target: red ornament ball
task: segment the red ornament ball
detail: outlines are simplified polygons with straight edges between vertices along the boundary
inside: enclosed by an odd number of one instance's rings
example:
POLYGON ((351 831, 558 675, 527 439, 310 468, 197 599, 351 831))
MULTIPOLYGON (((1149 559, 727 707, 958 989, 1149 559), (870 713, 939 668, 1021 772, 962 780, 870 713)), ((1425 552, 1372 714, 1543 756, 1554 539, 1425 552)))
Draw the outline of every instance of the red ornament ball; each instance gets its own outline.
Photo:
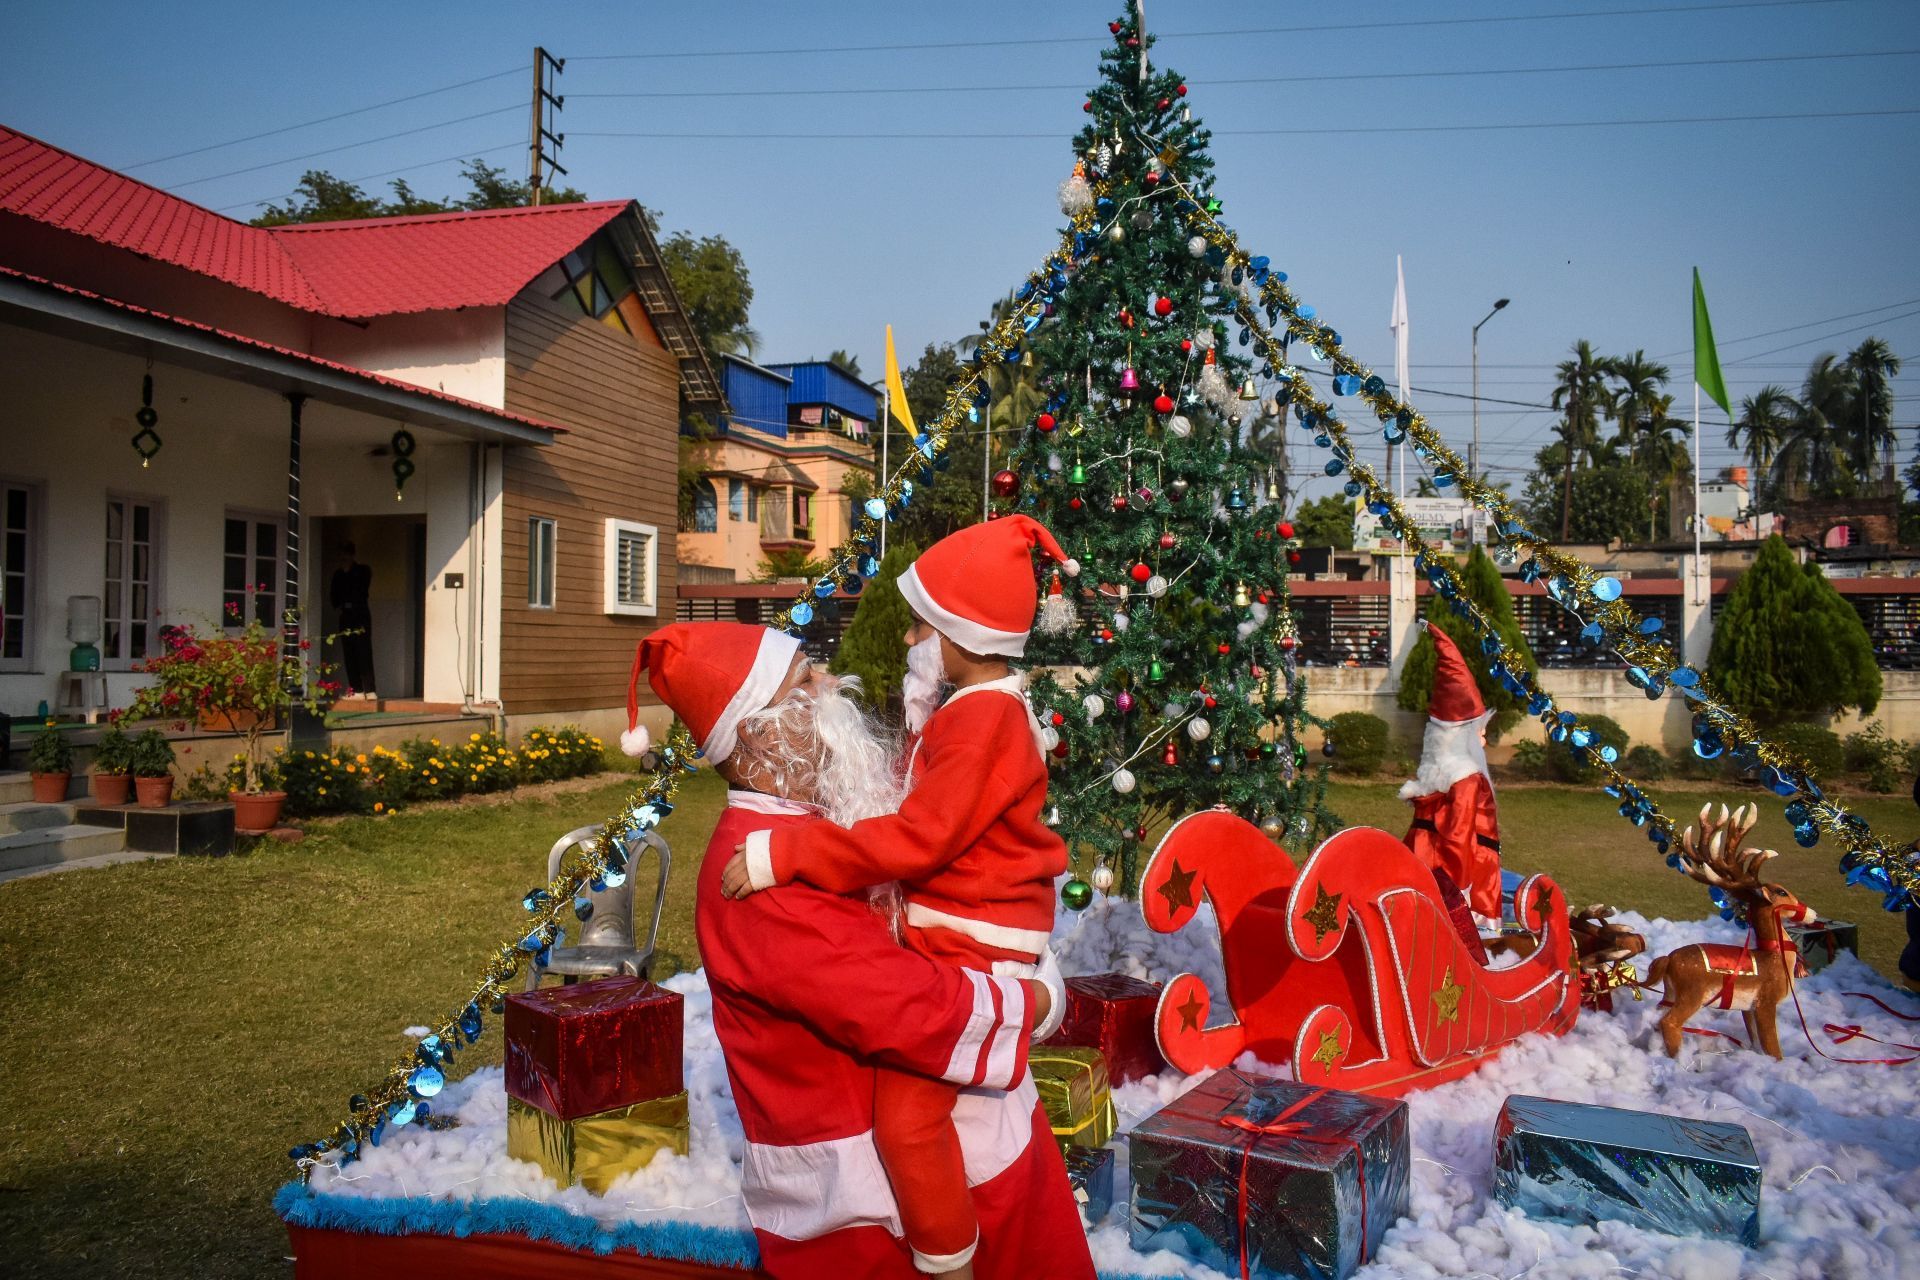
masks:
POLYGON ((1182 83, 1177 86, 1175 90, 1176 95, 1182 97, 1187 96, 1188 88, 1186 84, 1182 83))
POLYGON ((1084 504, 1080 497, 1075 496, 1069 499, 1068 505, 1070 510, 1077 511, 1081 510, 1084 504))
POLYGON ((1068 744, 1063 740, 1055 745, 1052 750, 1053 755, 1057 758, 1062 759, 1066 758, 1068 751, 1068 744))
POLYGON ((1282 636, 1279 643, 1283 651, 1291 652, 1297 647, 1297 639, 1291 634, 1282 636))
POLYGON ((1277 531, 1282 538, 1292 538, 1295 534, 1295 529, 1291 522, 1283 521, 1279 525, 1277 531))
POLYGON ((1089 100, 1083 102, 1083 111, 1090 114, 1094 108, 1094 104, 1089 100))
POLYGON ((1169 531, 1162 534, 1159 539, 1159 545, 1162 550, 1170 550, 1174 548, 1176 544, 1176 537, 1169 531))
POLYGON ((1222 655, 1228 655, 1231 651, 1231 645, 1225 642, 1222 642, 1217 645, 1217 652, 1222 655))
POLYGON ((1065 724, 1065 718, 1064 714, 1056 711, 1051 715, 1051 722, 1056 728, 1065 724))
POLYGON ((1110 33, 1117 35, 1122 29, 1121 24, 1117 21, 1112 21, 1108 24, 1110 33))
POLYGON ((1157 103, 1157 110, 1164 111, 1171 107, 1171 100, 1167 98, 1160 98, 1157 103))
POLYGON ((1136 48, 1140 45, 1138 37, 1133 37, 1129 36, 1126 42, 1128 48, 1136 48))
POLYGON ((1112 499, 1112 509, 1117 512, 1126 510, 1128 506, 1128 502, 1127 498, 1124 494, 1116 493, 1112 499))
POLYGON ((1134 318, 1132 314, 1129 310, 1123 308, 1119 313, 1118 318, 1120 325, 1124 328, 1132 328, 1134 323, 1134 318))
MULTIPOLYGON (((1209 694, 1204 696, 1203 701, 1203 705, 1205 709, 1214 709, 1217 705, 1217 700, 1209 694)), ((1224 643, 1221 647, 1221 652, 1226 652, 1228 647, 1224 643)))
POLYGON ((1153 405, 1156 412, 1164 415, 1172 413, 1175 406, 1174 400, 1163 392, 1155 397, 1153 405))
POLYGON ((1137 562, 1129 571, 1132 579, 1137 583, 1145 583, 1152 575, 1151 569, 1143 562, 1137 562))
POLYGON ((1035 420, 1035 428, 1042 432, 1052 432, 1056 427, 1057 423, 1055 417, 1049 413, 1040 413, 1035 420))
POLYGON ((1150 187, 1156 187, 1160 180, 1159 172, 1150 170, 1144 176, 1143 181, 1146 186, 1150 187))
POLYGON ((994 473, 991 479, 991 485, 994 493, 1001 497, 1011 497, 1017 492, 1019 485, 1019 478, 1012 470, 1003 469, 994 473))
POLYGON ((1157 316, 1166 317, 1172 312, 1174 304, 1171 299, 1165 296, 1161 296, 1154 301, 1154 310, 1157 316))
POLYGON ((1288 551, 1288 562, 1295 565, 1299 564, 1302 559, 1301 553, 1297 551, 1288 551))
POLYGON ((1111 629, 1107 629, 1103 628, 1099 633, 1100 637, 1103 641, 1111 641, 1114 634, 1111 629))

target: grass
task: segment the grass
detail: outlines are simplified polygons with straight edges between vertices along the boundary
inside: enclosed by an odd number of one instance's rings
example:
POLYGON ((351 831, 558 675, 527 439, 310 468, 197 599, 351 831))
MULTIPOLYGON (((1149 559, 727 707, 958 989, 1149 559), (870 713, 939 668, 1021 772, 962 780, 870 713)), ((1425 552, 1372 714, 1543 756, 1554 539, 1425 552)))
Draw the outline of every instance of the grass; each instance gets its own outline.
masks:
MULTIPOLYGON (((332 1128, 349 1094, 369 1083, 409 1044, 401 1028, 436 1019, 462 1000, 480 955, 514 931, 522 893, 543 878, 545 850, 560 833, 601 819, 618 805, 626 780, 614 778, 582 791, 323 824, 301 845, 264 844, 228 860, 182 859, 52 876, 0 886, 0 1060, 10 1104, 0 1114, 0 1228, 10 1275, 129 1279, 193 1274, 210 1280, 287 1274, 285 1234, 268 1206, 272 1191, 291 1174, 284 1150, 332 1128)), ((1575 902, 1596 899, 1678 919, 1707 914, 1704 890, 1664 867, 1648 843, 1591 793, 1511 785, 1500 792, 1508 865, 1553 873, 1575 902)), ((1830 849, 1798 850, 1773 806, 1756 837, 1783 849, 1778 874, 1819 908, 1860 922, 1862 955, 1889 973, 1902 940, 1901 924, 1864 893, 1842 891, 1830 849)), ((704 839, 724 799, 719 781, 707 773, 690 780, 667 830, 679 856, 660 946, 696 964, 690 894, 704 839)), ((1408 811, 1390 785, 1336 784, 1333 805, 1346 821, 1404 831, 1408 811)), ((1859 810, 1889 836, 1907 836, 1917 826, 1905 801, 1864 799, 1859 810)), ((501 1041, 492 1027, 459 1068, 499 1061, 501 1041)), ((1662 792, 1670 813, 1696 813, 1706 794, 1662 792)))

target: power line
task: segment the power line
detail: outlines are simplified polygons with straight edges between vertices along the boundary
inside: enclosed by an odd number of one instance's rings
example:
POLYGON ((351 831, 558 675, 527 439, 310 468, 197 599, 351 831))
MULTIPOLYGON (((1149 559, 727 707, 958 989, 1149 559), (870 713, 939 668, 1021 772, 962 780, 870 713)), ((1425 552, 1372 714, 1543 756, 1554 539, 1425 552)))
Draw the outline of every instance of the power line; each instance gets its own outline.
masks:
POLYGON ((1530 410, 1544 410, 1553 411, 1551 406, 1528 402, 1458 393, 1416 386, 1409 389, 1416 392, 1450 398, 1508 405, 1518 405, 1530 410))
MULTIPOLYGON (((1212 130, 1213 137, 1250 136, 1328 136, 1511 131, 1762 122, 1920 115, 1920 107, 1876 110, 1572 121, 1399 126, 1212 130)), ((575 131, 577 137, 646 139, 656 141, 740 141, 959 140, 1061 140, 1058 132, 1008 133, 854 132, 797 133, 764 131, 740 132, 660 133, 636 131, 575 131)))
MULTIPOLYGON (((1920 55, 1920 48, 1826 53, 1544 67, 1495 68, 1460 70, 1406 71, 1192 80, 1187 83, 1196 87, 1212 87, 1437 78, 1460 78, 1552 74, 1858 59, 1920 55)), ((1085 84, 1023 84, 994 86, 970 85, 882 87, 863 86, 789 89, 668 90, 654 91, 582 92, 568 95, 579 99, 658 99, 792 97, 945 93, 987 93, 1081 91, 1085 84)))
POLYGON ((472 121, 521 110, 521 106, 516 104, 381 136, 292 156, 204 177, 168 184, 168 189, 174 190, 310 159, 375 144, 472 121))
MULTIPOLYGON (((1716 343, 1717 347, 1724 347, 1839 321, 1920 304, 1920 298, 1916 298, 1825 318, 1751 335, 1726 340, 1716 343)), ((1686 348, 1652 357, 1657 360, 1671 359, 1690 354, 1692 349, 1686 348)))
MULTIPOLYGON (((357 183, 402 173, 407 173, 458 160, 475 159, 506 150, 520 148, 524 143, 516 140, 482 149, 462 151, 458 153, 432 160, 419 162, 379 172, 350 177, 340 180, 349 183, 357 183)), ((254 207, 298 194, 297 190, 221 207, 215 211, 224 213, 234 210, 254 207)))
MULTIPOLYGON (((1284 26, 1185 32, 1153 32, 1156 41, 1434 27, 1556 21, 1573 19, 1680 15, 1716 11, 1822 6, 1857 2, 1853 0, 1733 0, 1735 2, 1580 11, 1284 26)), ((1047 46, 1094 43, 1107 39, 1098 35, 1036 38, 860 45, 707 50, 575 56, 574 61, 625 61, 712 57, 772 56, 1047 46)))
MULTIPOLYGON (((1888 324, 1920 315, 1920 308, 1893 316, 1885 317, 1863 324, 1851 326, 1826 334, 1801 340, 1759 353, 1753 358, 1769 355, 1801 346, 1820 343, 1865 329, 1870 329, 1882 324, 1888 324)), ((1745 360, 1728 361, 1730 368, 1742 364, 1745 360)))
POLYGON ((128 172, 173 160, 262 139, 424 98, 521 73, 521 69, 514 68, 334 114, 164 156, 118 167, 120 172, 128 172))

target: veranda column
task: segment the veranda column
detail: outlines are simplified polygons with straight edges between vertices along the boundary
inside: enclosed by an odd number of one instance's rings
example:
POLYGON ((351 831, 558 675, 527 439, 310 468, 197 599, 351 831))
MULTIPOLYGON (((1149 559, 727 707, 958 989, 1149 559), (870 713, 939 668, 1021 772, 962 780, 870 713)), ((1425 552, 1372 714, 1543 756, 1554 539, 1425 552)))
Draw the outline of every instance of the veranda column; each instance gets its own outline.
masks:
POLYGON ((301 534, 300 493, 303 394, 295 393, 287 395, 290 410, 289 420, 284 579, 286 606, 282 621, 282 656, 286 659, 298 659, 302 628, 302 614, 300 606, 300 556, 301 534))
POLYGON ((1411 557, 1391 554, 1388 558, 1389 571, 1389 620, 1388 624, 1390 677, 1389 688, 1397 691, 1400 676, 1408 656, 1419 637, 1417 625, 1418 612, 1416 592, 1417 575, 1411 557))
POLYGON ((1711 556, 1702 554, 1681 556, 1681 575, 1683 582, 1683 594, 1681 624, 1682 656, 1691 665, 1704 669, 1713 640, 1711 556))

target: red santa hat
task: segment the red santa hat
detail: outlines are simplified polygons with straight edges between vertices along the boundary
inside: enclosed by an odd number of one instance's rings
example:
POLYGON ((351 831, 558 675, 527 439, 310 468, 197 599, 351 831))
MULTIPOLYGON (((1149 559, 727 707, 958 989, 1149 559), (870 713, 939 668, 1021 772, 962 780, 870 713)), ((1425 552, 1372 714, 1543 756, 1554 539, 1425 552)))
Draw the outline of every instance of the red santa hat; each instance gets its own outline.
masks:
POLYGON ((746 715, 766 707, 789 675, 800 639, 762 626, 731 622, 671 623, 653 633, 637 645, 628 691, 628 729, 620 736, 621 748, 628 756, 641 756, 652 746, 649 732, 639 724, 639 680, 644 669, 654 692, 685 723, 710 763, 724 762, 736 746, 738 725, 746 715))
POLYGON ((1436 666, 1430 693, 1429 714, 1431 720, 1445 724, 1465 723, 1477 720, 1486 714, 1487 709, 1479 691, 1475 678, 1455 644, 1444 631, 1422 620, 1422 625, 1436 650, 1436 666))
POLYGON ((1031 555, 1035 546, 1060 564, 1070 577, 1079 573, 1079 564, 1068 557, 1048 530, 1026 515, 1009 515, 954 532, 931 546, 898 578, 898 588, 916 615, 960 647, 974 654, 1022 657, 1038 605, 1038 593, 1031 555))

